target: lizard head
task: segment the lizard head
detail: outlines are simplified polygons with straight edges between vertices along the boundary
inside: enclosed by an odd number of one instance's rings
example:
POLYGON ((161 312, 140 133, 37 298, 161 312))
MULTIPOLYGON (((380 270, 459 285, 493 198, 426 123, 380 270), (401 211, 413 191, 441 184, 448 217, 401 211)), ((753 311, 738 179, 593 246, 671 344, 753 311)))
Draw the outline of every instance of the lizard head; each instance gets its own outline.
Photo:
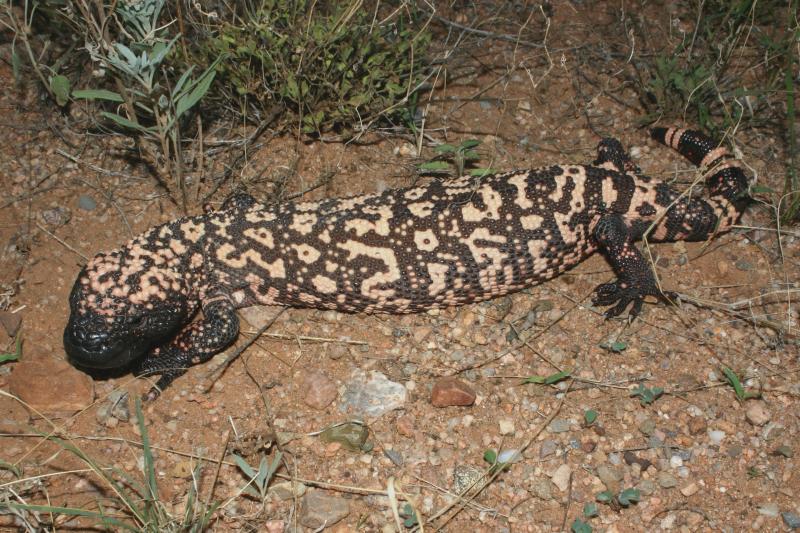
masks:
POLYGON ((192 276, 180 266, 182 257, 169 247, 154 246, 146 233, 121 249, 96 255, 80 272, 70 294, 70 315, 63 337, 64 347, 71 362, 77 366, 86 368, 107 369, 123 367, 145 354, 148 350, 169 340, 190 320, 197 307, 197 300, 192 289, 192 276))

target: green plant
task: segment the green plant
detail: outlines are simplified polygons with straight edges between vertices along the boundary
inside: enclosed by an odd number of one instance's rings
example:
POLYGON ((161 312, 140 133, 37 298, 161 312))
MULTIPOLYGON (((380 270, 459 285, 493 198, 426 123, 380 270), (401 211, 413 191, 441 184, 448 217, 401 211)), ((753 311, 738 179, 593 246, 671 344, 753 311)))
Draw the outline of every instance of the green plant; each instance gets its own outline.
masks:
POLYGON ((614 508, 625 508, 639 501, 641 495, 639 490, 634 488, 627 488, 615 494, 608 490, 598 493, 596 496, 597 501, 608 504, 614 508))
POLYGON ((721 369, 726 379, 734 390, 738 401, 743 402, 749 399, 760 398, 761 396, 761 391, 751 392, 745 391, 740 379, 734 371, 728 367, 722 365, 721 369))
MULTIPOLYGON (((427 173, 451 175, 451 176, 458 177, 465 175, 465 168, 482 157, 475 149, 481 142, 474 139, 463 140, 459 145, 441 144, 435 147, 434 150, 438 155, 432 160, 419 165, 418 169, 427 173)), ((495 170, 490 168, 474 168, 469 170, 468 174, 472 176, 481 176, 495 172, 495 170)))
POLYGON ((220 65, 220 76, 226 82, 220 86, 225 102, 240 102, 241 110, 254 109, 257 118, 276 106, 294 118, 293 122, 305 133, 320 134, 334 128, 360 131, 379 117, 397 112, 399 117, 404 106, 414 95, 425 77, 424 58, 430 39, 429 31, 415 29, 419 13, 409 3, 388 11, 380 4, 365 6, 363 0, 319 3, 313 0, 250 0, 228 4, 219 10, 216 32, 202 42, 195 53, 201 62, 220 55, 230 56, 230 60, 220 65))
POLYGON ((540 384, 551 385, 559 382, 570 377, 571 375, 571 370, 567 370, 559 372, 546 376, 528 376, 523 380, 522 384, 540 384))
MULTIPOLYGON (((119 469, 103 467, 73 443, 51 435, 45 438, 81 459, 90 469, 112 491, 112 498, 97 499, 98 510, 64 507, 49 505, 37 505, 8 501, 0 503, 0 507, 6 507, 17 513, 43 513, 49 516, 62 515, 85 518, 106 529, 153 533, 162 532, 200 532, 206 530, 220 502, 204 505, 197 497, 196 487, 199 483, 190 483, 185 512, 182 516, 174 516, 170 513, 168 504, 160 499, 154 459, 147 429, 141 407, 141 403, 138 399, 135 407, 138 427, 142 437, 142 481, 135 479, 119 469)), ((200 465, 192 473, 196 481, 200 476, 200 465)), ((44 525, 46 530, 53 526, 44 525)))
POLYGON ((655 387, 649 388, 640 383, 637 388, 632 391, 631 397, 639 397, 641 405, 643 406, 651 404, 661 396, 664 392, 663 388, 659 387, 655 387))
POLYGON ((4 363, 10 361, 17 361, 21 358, 22 352, 22 338, 20 333, 18 332, 15 338, 15 348, 13 352, 0 353, 0 363, 4 363))
POLYGON ((264 503, 267 496, 269 484, 281 463, 282 457, 282 453, 278 451, 270 464, 266 456, 262 457, 257 470, 249 465, 243 458, 236 454, 233 454, 234 461, 240 470, 249 478, 247 484, 243 487, 242 492, 264 503))

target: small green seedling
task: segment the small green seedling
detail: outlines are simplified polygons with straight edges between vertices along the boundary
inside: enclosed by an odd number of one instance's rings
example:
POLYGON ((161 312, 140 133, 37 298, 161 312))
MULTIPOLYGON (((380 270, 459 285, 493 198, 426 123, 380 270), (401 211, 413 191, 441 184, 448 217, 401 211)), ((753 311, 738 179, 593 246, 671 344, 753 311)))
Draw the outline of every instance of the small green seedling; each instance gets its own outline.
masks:
POLYGON ((15 347, 14 352, 0 353, 0 364, 10 361, 16 361, 20 360, 21 356, 21 334, 17 333, 15 340, 15 347))
POLYGON ((484 453, 483 457, 484 461, 490 464, 491 466, 490 472, 493 473, 497 471, 509 470, 511 466, 512 462, 498 462, 498 454, 495 450, 491 449, 487 449, 484 453))
POLYGON ((748 399, 759 398, 761 397, 761 392, 746 392, 737 374, 731 369, 729 367, 723 366, 721 369, 728 382, 733 388, 735 392, 737 400, 741 403, 748 399))
POLYGON ((614 353, 619 353, 627 349, 628 345, 622 341, 615 341, 611 342, 605 342, 600 344, 599 346, 604 349, 614 353))
MULTIPOLYGON (((481 158, 480 154, 473 149, 480 144, 480 141, 473 139, 463 140, 459 145, 443 144, 439 145, 434 148, 438 155, 431 161, 422 164, 418 166, 419 170, 429 173, 452 175, 459 177, 465 175, 465 167, 475 161, 481 158)), ((495 170, 490 168, 475 168, 469 170, 468 175, 479 177, 495 172, 495 170)))
POLYGON ((651 404, 663 394, 664 390, 660 387, 647 388, 642 384, 639 385, 631 394, 632 397, 639 397, 641 405, 643 406, 651 404))
POLYGON ((410 529, 415 526, 419 523, 417 515, 412 506, 407 502, 399 512, 400 517, 403 518, 403 526, 410 529))
POLYGON ((596 496, 597 501, 607 504, 616 509, 622 508, 626 508, 635 503, 639 502, 641 494, 639 490, 634 488, 628 488, 623 490, 617 495, 608 490, 598 493, 596 496))
POLYGON ((594 424, 597 419, 598 415, 597 410, 589 409, 584 412, 584 427, 588 427, 594 424))
POLYGON ((523 380, 522 384, 530 384, 528 383, 551 385, 559 382, 571 376, 571 370, 566 370, 546 376, 529 376, 523 380))
POLYGON ((597 506, 594 502, 589 502, 584 505, 583 512, 584 518, 591 518, 595 517, 599 515, 599 510, 597 506))
POLYGON ((583 521, 578 518, 577 517, 571 525, 571 533, 592 533, 593 529, 589 524, 583 521))
POLYGON ((249 479, 247 484, 243 487, 242 492, 262 502, 266 499, 268 486, 271 480, 281 463, 282 456, 281 452, 278 451, 270 464, 266 456, 262 457, 257 471, 251 466, 241 457, 237 454, 233 454, 234 460, 239 468, 249 479))

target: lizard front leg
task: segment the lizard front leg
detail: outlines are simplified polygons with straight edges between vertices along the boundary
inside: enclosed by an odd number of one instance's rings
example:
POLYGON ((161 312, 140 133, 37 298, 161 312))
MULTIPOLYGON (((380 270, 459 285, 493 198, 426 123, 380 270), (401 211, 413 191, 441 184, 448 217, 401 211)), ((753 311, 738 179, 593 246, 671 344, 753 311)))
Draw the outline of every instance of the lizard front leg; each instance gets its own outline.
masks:
POLYGON ((239 333, 239 321, 233 304, 227 296, 219 295, 202 302, 203 318, 188 325, 168 344, 153 349, 140 363, 135 372, 137 376, 160 374, 160 378, 145 396, 145 401, 153 401, 175 379, 185 373, 189 366, 203 363, 233 343, 239 333))
POLYGON ((593 236, 617 275, 617 281, 600 285, 596 288, 593 300, 594 305, 614 305, 603 314, 608 318, 618 316, 632 303, 630 317, 636 317, 641 310, 644 296, 652 295, 668 301, 674 300, 677 296, 672 292, 665 293, 659 289, 652 269, 635 245, 631 231, 620 214, 610 214, 602 217, 595 226, 593 236))

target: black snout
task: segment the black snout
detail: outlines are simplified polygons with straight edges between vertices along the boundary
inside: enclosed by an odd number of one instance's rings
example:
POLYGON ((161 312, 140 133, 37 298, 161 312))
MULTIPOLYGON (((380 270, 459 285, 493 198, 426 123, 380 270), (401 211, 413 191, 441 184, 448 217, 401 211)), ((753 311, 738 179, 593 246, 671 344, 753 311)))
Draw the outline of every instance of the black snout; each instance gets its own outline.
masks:
POLYGON ((122 367, 128 364, 142 353, 143 349, 136 343, 126 343, 121 339, 113 339, 107 330, 104 330, 96 320, 82 320, 72 315, 64 331, 63 341, 65 350, 71 362, 77 366, 86 368, 107 369, 122 367))

